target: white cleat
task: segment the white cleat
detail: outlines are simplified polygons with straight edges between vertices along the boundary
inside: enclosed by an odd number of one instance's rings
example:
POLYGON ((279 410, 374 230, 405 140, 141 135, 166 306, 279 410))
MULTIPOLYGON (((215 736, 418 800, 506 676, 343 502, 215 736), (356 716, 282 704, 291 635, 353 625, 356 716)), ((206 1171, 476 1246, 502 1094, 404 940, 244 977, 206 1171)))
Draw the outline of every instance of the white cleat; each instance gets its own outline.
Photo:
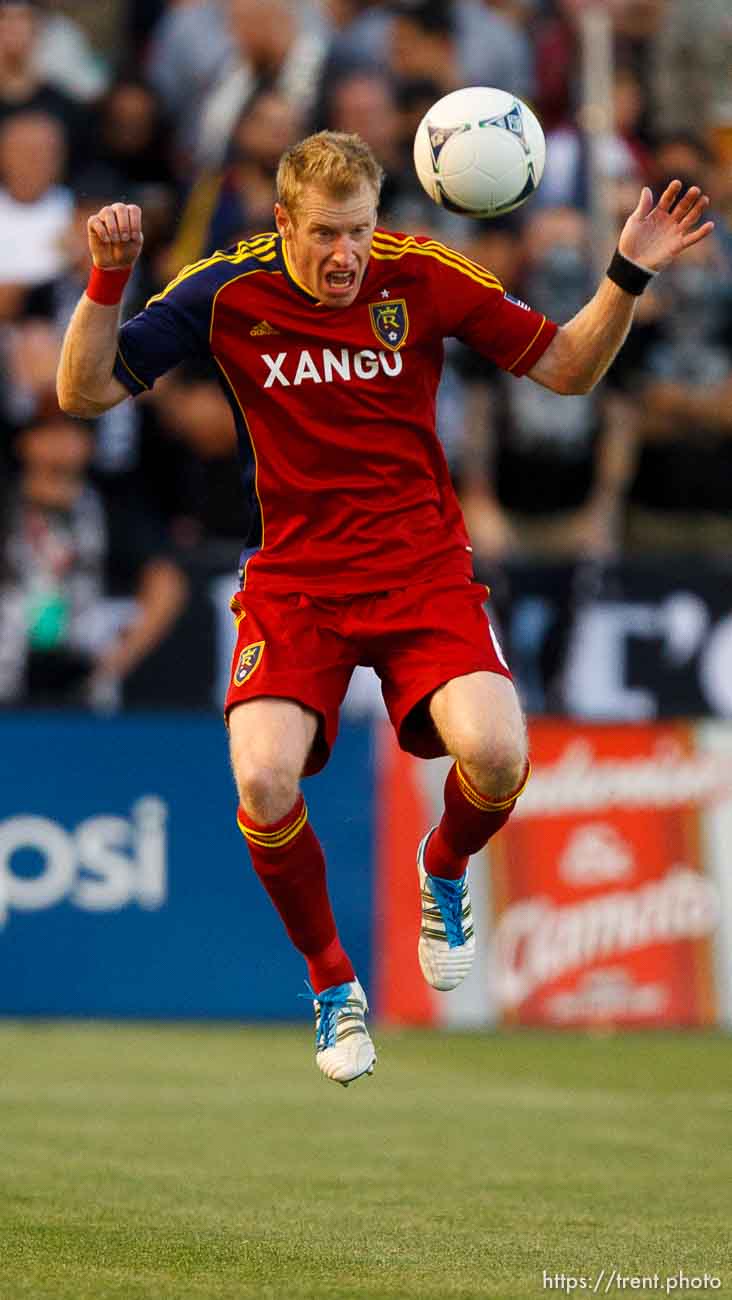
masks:
POLYGON ((424 977, 431 986, 440 991, 450 991, 460 984, 471 968, 475 953, 475 939, 467 871, 457 882, 429 875, 424 867, 425 848, 434 828, 420 842, 417 855, 421 897, 421 923, 418 950, 419 963, 424 977))
POLYGON ((334 986, 314 995, 316 1042, 316 1063, 325 1076, 345 1086, 362 1076, 372 1074, 377 1058, 374 1046, 365 1025, 365 1015, 368 1010, 366 995, 358 980, 334 986))

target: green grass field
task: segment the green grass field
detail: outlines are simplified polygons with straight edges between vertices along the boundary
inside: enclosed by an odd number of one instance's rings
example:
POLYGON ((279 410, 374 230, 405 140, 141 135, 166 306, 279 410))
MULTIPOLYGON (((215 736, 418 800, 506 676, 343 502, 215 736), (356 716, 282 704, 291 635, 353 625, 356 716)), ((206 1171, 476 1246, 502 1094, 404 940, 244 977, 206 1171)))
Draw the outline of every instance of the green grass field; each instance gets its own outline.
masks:
MULTIPOLYGON (((379 1032, 380 1062, 375 1076, 345 1090, 321 1079, 311 1060, 310 1034, 303 1028, 264 1028, 14 1024, 0 1024, 2 1200, 0 1210, 0 1295, 3 1300, 301 1300, 396 1300, 493 1297, 510 1300, 569 1293, 544 1285, 543 1271, 587 1279, 572 1295, 591 1294, 601 1269, 626 1276, 659 1274, 655 1293, 665 1294, 666 1276, 715 1274, 722 1284, 693 1294, 732 1296, 732 1263, 729 1250, 732 1201, 730 1041, 718 1035, 601 1037, 379 1032)), ((613 1280, 611 1296, 632 1293, 613 1280)))

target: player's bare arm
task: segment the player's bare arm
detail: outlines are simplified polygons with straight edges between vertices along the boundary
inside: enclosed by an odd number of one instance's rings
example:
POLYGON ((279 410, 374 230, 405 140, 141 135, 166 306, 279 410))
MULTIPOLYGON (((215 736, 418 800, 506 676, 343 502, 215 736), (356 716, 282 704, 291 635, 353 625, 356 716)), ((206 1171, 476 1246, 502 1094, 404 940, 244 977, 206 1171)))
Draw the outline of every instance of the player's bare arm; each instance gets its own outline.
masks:
MULTIPOLYGON (((561 327, 545 353, 528 373, 538 383, 562 394, 576 394, 589 392, 607 371, 626 338, 635 312, 636 296, 606 276, 594 296, 571 321, 561 327)), ((653 275, 666 268, 689 247, 707 237, 715 227, 711 221, 700 223, 710 200, 694 185, 682 195, 682 183, 676 179, 668 185, 655 207, 650 189, 644 187, 636 208, 625 223, 618 244, 618 252, 638 270, 653 275)))
MULTIPOLYGON (((96 417, 129 396, 129 392, 113 375, 119 325, 120 301, 94 301, 86 291, 78 303, 64 337, 57 378, 57 393, 60 406, 68 414, 86 418, 96 417)), ((118 285, 120 298, 125 276, 118 273, 130 271, 141 252, 143 243, 141 209, 136 205, 118 203, 104 207, 89 219, 87 229, 92 262, 103 282, 106 273, 111 291, 107 294, 101 292, 100 297, 115 299, 115 281, 118 285)))

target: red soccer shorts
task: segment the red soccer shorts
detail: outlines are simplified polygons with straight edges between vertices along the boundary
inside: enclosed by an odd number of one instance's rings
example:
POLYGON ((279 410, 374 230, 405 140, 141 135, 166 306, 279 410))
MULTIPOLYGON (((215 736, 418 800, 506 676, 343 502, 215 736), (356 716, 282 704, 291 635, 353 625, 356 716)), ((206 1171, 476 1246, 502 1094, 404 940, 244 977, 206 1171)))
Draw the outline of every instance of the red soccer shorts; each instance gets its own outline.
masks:
POLYGON ((225 703, 226 716, 238 703, 264 696, 289 698, 319 714, 320 724, 305 770, 305 776, 319 771, 327 761, 337 733, 339 710, 356 664, 372 666, 380 678, 386 707, 402 749, 426 759, 446 753, 427 708, 430 695, 449 679, 478 671, 488 671, 511 677, 485 611, 486 587, 465 577, 436 583, 426 582, 383 593, 335 598, 240 592, 231 601, 239 631, 225 703))

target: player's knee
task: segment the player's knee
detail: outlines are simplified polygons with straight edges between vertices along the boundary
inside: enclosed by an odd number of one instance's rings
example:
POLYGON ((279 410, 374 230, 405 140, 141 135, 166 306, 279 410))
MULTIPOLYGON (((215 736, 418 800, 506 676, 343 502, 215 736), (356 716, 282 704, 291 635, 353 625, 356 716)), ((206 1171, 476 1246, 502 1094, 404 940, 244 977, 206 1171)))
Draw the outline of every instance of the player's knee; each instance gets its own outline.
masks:
POLYGON ((525 775, 528 753, 526 738, 523 731, 488 731, 467 737, 459 755, 461 766, 479 790, 487 795, 497 798, 509 795, 519 787, 525 775))
POLYGON ((250 763, 244 762, 237 765, 236 777, 240 802, 246 813, 259 824, 266 825, 279 820, 286 815, 297 799, 299 787, 298 773, 286 763, 250 763))

